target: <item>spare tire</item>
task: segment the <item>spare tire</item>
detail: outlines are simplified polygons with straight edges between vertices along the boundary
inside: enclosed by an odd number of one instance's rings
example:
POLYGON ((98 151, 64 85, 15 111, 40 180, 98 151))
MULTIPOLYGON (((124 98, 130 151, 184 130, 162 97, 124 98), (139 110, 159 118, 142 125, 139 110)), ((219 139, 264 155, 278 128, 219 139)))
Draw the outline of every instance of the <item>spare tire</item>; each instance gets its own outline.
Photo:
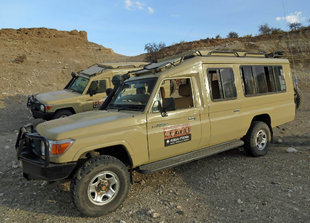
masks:
POLYGON ((301 106, 303 102, 303 96, 302 92, 299 87, 296 86, 294 89, 294 98, 296 109, 299 109, 301 106))

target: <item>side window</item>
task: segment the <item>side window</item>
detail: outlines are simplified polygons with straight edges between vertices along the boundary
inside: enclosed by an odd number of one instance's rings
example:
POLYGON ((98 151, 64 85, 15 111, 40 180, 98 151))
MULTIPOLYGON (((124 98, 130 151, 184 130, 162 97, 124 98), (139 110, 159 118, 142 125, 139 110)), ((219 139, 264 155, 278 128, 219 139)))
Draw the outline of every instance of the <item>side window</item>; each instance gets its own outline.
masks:
POLYGON ((105 93, 106 91, 106 80, 99 80, 98 86, 97 93, 105 93))
POLYGON ((223 100, 233 99, 237 97, 236 89, 233 70, 230 68, 216 68, 214 69, 208 69, 207 72, 209 82, 211 89, 211 94, 212 100, 216 100, 225 99, 223 100))
POLYGON ((274 70, 274 75, 275 83, 277 91, 286 91, 286 86, 284 77, 283 70, 281 66, 275 66, 273 70, 274 70))
POLYGON ((285 91, 286 87, 282 67, 280 66, 242 66, 240 70, 241 70, 242 77, 244 90, 245 95, 247 96, 259 94, 263 94, 271 92, 278 92, 285 91))
POLYGON ((176 110, 189 108, 193 107, 193 102, 192 91, 191 82, 189 78, 181 78, 177 79, 172 79, 164 80, 161 85, 160 89, 158 93, 155 97, 155 102, 152 109, 152 112, 158 112, 159 110, 159 100, 161 104, 161 105, 165 107, 167 112, 168 111, 174 111, 176 110))
POLYGON ((246 67, 241 67, 243 81, 244 91, 245 95, 252 95, 256 93, 255 89, 254 78, 252 72, 252 67, 250 66, 244 66, 246 67))
POLYGON ((267 93, 267 85, 265 71, 263 66, 254 66, 252 70, 253 70, 253 72, 255 83, 257 83, 256 86, 257 93, 267 93))
POLYGON ((106 90, 106 80, 95 80, 97 81, 92 81, 89 88, 87 92, 87 94, 89 94, 91 90, 96 90, 96 93, 104 93, 106 90))

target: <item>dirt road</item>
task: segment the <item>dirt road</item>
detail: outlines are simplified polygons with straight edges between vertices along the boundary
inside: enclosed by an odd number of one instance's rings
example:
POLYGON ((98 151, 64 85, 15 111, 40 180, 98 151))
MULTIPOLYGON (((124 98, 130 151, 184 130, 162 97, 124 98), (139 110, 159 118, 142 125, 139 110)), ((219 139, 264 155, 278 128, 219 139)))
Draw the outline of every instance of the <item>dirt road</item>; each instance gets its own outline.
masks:
POLYGON ((274 129, 275 141, 271 146, 270 151, 265 157, 253 158, 245 156, 242 148, 236 149, 171 169, 148 175, 135 174, 134 181, 128 197, 121 207, 114 212, 106 216, 98 218, 83 218, 75 208, 71 201, 69 189, 69 182, 48 183, 43 181, 28 181, 24 179, 15 156, 14 144, 16 139, 17 129, 23 124, 30 122, 38 123, 38 120, 33 120, 25 108, 25 96, 16 96, 5 100, 5 108, 0 110, 0 222, 123 222, 237 222, 283 222, 310 222, 310 102, 310 92, 304 89, 305 97, 305 103, 297 115, 295 121, 274 129))

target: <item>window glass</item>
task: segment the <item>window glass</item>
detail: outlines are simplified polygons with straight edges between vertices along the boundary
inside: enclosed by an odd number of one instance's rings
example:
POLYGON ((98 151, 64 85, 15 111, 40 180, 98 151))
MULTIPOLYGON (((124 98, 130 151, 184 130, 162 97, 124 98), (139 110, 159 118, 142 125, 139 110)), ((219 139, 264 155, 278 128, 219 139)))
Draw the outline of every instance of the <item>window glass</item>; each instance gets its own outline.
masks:
POLYGON ((97 94, 98 93, 104 93, 106 90, 106 81, 104 80, 95 80, 97 81, 92 81, 92 83, 91 83, 89 88, 87 92, 87 94, 89 94, 91 90, 95 90, 97 94))
POLYGON ((286 86, 284 77, 283 70, 281 66, 276 66, 274 67, 275 81, 277 86, 277 90, 280 91, 286 91, 286 86))
POLYGON ((246 66, 241 68, 243 80, 244 86, 245 90, 244 88, 245 95, 251 95, 255 94, 255 89, 254 80, 252 72, 252 67, 250 66, 246 66))
POLYGON ((236 89, 234 81, 234 76, 233 71, 232 69, 228 69, 224 68, 226 69, 220 69, 220 71, 222 79, 222 85, 224 96, 224 98, 234 98, 237 96, 236 89))
POLYGON ((108 106, 108 108, 114 109, 125 110, 136 110, 143 111, 148 102, 149 99, 157 80, 157 78, 149 78, 145 79, 140 79, 129 81, 127 81, 122 85, 120 87, 117 91, 115 95, 108 106))
POLYGON ((244 91, 245 95, 249 95, 262 94, 270 92, 276 92, 285 91, 286 89, 285 81, 283 71, 281 66, 242 66, 241 68, 241 72, 243 80, 244 91))
POLYGON ((78 76, 73 82, 69 88, 70 89, 73 91, 77 92, 81 94, 83 93, 89 81, 90 80, 86 78, 81 76, 78 76))
POLYGON ((155 97, 155 101, 152 110, 154 112, 158 112, 159 110, 159 104, 164 107, 167 111, 172 111, 180 109, 184 109, 193 107, 193 101, 191 83, 189 78, 180 78, 178 79, 174 79, 164 80, 162 83, 158 93, 155 97))
POLYGON ((263 66, 254 66, 253 68, 253 72, 256 85, 257 91, 257 93, 266 93, 267 91, 267 84, 265 75, 265 71, 263 66))
POLYGON ((207 74, 208 72, 208 78, 211 90, 211 96, 212 100, 225 99, 232 99, 236 97, 237 96, 233 70, 230 68, 220 68, 216 69, 208 69, 207 74))

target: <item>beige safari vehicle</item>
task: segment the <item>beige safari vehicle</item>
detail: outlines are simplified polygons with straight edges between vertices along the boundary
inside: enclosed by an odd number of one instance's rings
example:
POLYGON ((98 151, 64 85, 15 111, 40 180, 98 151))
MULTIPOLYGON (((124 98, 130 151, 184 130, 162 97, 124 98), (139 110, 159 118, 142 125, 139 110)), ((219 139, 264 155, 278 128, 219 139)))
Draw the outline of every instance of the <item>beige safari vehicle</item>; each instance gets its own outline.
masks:
POLYGON ((114 75, 118 75, 126 73, 129 71, 141 69, 148 63, 144 62, 124 62, 120 63, 100 63, 93 65, 86 69, 79 72, 78 74, 72 73, 72 78, 63 90, 28 96, 27 106, 31 111, 34 118, 42 118, 46 120, 61 118, 78 113, 98 109, 104 101, 106 97, 106 90, 113 87, 111 80, 114 75))
POLYGON ((124 200, 128 193, 133 171, 149 173, 178 165, 242 146, 247 154, 256 157, 265 155, 268 151, 274 127, 293 120, 295 115, 294 92, 292 76, 288 59, 269 58, 265 55, 233 52, 201 52, 197 51, 181 57, 151 64, 138 71, 133 72, 134 76, 117 85, 117 75, 113 81, 118 87, 116 92, 108 97, 109 103, 104 105, 101 110, 77 114, 60 120, 54 120, 39 124, 35 129, 30 125, 21 128, 16 142, 17 156, 22 163, 24 177, 28 179, 58 180, 67 178, 71 179, 71 191, 74 203, 81 213, 88 216, 99 216, 115 210, 124 200))

